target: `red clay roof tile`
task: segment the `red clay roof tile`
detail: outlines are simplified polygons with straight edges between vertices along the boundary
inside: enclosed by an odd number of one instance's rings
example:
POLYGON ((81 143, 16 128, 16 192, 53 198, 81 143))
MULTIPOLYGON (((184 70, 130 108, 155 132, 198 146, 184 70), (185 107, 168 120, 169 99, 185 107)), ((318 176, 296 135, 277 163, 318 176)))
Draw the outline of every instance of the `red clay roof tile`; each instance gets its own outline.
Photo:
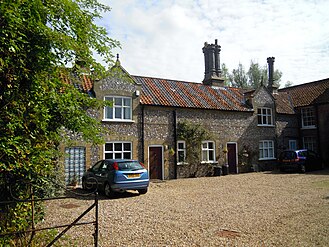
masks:
POLYGON ((329 95, 328 91, 329 85, 329 78, 327 79, 321 80, 308 83, 295 86, 281 89, 280 88, 279 92, 287 92, 291 96, 294 107, 299 107, 306 106, 318 103, 329 103, 329 95))
POLYGON ((156 78, 137 76, 132 76, 137 82, 142 84, 141 104, 148 105, 168 106, 177 107, 197 108, 208 109, 213 109, 235 111, 253 111, 249 108, 243 103, 243 91, 235 88, 225 87, 212 87, 203 85, 203 84, 156 78))

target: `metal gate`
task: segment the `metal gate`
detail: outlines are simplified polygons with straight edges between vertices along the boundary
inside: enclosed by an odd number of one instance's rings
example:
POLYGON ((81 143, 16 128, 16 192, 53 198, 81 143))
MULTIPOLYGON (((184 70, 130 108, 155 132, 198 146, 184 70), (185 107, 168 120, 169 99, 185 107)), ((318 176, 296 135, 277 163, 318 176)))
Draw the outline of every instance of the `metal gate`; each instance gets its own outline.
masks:
MULTIPOLYGON (((70 229, 74 226, 78 226, 92 224, 94 225, 94 230, 92 234, 91 234, 93 238, 94 242, 94 246, 97 247, 98 245, 98 194, 97 190, 87 194, 83 194, 77 193, 71 190, 65 190, 72 195, 70 196, 65 196, 46 198, 39 199, 34 197, 33 184, 28 184, 30 193, 26 199, 22 200, 18 199, 13 196, 13 200, 7 201, 0 201, 0 206, 13 204, 20 203, 31 203, 31 207, 32 213, 31 226, 29 230, 12 232, 8 232, 0 233, 0 238, 5 236, 22 234, 27 233, 31 233, 31 241, 36 232, 48 230, 53 229, 58 229, 62 228, 63 230, 49 243, 45 246, 50 247, 58 240, 70 229), (34 204, 38 201, 63 200, 71 198, 75 198, 83 196, 89 196, 94 195, 94 203, 84 211, 71 223, 69 224, 50 226, 52 227, 36 228, 35 225, 35 219, 34 221, 35 209, 34 204), (79 221, 93 209, 95 209, 94 220, 90 221, 83 222, 79 221)), ((11 187, 14 184, 9 184, 10 188, 9 189, 11 192, 11 187)), ((23 181, 15 181, 20 183, 23 181)))

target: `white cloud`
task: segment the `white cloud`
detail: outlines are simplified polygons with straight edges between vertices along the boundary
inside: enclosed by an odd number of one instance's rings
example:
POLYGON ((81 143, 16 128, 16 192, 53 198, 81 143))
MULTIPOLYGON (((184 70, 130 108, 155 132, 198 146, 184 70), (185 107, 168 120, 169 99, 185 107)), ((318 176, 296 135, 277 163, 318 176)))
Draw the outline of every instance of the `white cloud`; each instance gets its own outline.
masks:
POLYGON ((190 81, 201 82, 204 74, 204 64, 202 50, 204 42, 213 43, 216 38, 222 47, 221 60, 231 70, 237 67, 240 61, 247 69, 252 59, 262 65, 266 65, 266 58, 270 56, 276 57, 275 67, 283 72, 282 84, 288 81, 298 84, 328 78, 329 74, 327 67, 329 60, 329 29, 325 28, 329 18, 326 12, 329 8, 329 1, 310 1, 270 0, 258 1, 244 0, 234 1, 228 0, 214 1, 204 0, 188 1, 170 1, 166 0, 152 1, 124 0, 102 0, 113 8, 99 23, 107 28, 111 37, 120 41, 122 45, 122 50, 118 50, 121 62, 128 72, 132 74, 190 81))

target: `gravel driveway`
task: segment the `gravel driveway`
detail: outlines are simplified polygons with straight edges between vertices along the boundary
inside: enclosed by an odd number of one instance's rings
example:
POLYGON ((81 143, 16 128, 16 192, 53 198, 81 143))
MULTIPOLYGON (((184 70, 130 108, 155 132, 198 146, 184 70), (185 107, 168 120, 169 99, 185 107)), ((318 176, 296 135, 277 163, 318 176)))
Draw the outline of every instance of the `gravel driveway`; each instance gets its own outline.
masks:
MULTIPOLYGON (((276 174, 267 172, 200 178, 172 180, 160 182, 151 182, 148 194, 139 196, 135 194, 126 194, 114 199, 107 199, 101 195, 99 203, 99 246, 329 246, 329 170, 305 174, 276 174)), ((44 225, 53 224, 62 224, 71 222, 85 209, 93 203, 93 199, 69 199, 47 202, 47 213, 44 225)), ((70 245, 83 246, 93 246, 93 225, 73 227, 68 233, 71 240, 70 245)), ((93 220, 93 210, 84 220, 93 220)))

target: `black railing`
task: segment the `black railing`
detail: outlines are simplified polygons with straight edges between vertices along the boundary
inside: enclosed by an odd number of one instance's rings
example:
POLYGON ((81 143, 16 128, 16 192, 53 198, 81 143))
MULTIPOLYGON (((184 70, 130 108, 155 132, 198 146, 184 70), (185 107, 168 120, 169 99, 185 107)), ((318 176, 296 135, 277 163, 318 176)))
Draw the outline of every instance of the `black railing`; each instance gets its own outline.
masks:
MULTIPOLYGON (((87 194, 83 194, 77 193, 71 190, 66 190, 67 193, 71 194, 71 196, 63 196, 47 198, 34 198, 33 188, 32 184, 28 184, 29 188, 30 195, 28 199, 21 199, 11 196, 12 200, 4 201, 0 201, 0 208, 7 205, 19 203, 31 203, 31 228, 23 231, 16 231, 6 232, 0 233, 0 238, 7 236, 15 236, 28 233, 31 233, 30 244, 36 232, 54 229, 64 228, 50 243, 45 246, 49 247, 52 246, 55 242, 59 240, 64 234, 74 226, 77 226, 93 224, 94 226, 94 230, 92 234, 94 241, 94 246, 97 247, 98 245, 98 194, 97 190, 87 194), (49 227, 35 228, 35 202, 41 201, 62 200, 72 198, 82 197, 94 195, 94 203, 84 211, 70 224, 56 225, 49 227), (95 207, 95 213, 94 217, 95 219, 91 221, 81 222, 80 221, 83 217, 89 213, 95 207)), ((9 184, 9 191, 12 196, 11 189, 9 184)))

